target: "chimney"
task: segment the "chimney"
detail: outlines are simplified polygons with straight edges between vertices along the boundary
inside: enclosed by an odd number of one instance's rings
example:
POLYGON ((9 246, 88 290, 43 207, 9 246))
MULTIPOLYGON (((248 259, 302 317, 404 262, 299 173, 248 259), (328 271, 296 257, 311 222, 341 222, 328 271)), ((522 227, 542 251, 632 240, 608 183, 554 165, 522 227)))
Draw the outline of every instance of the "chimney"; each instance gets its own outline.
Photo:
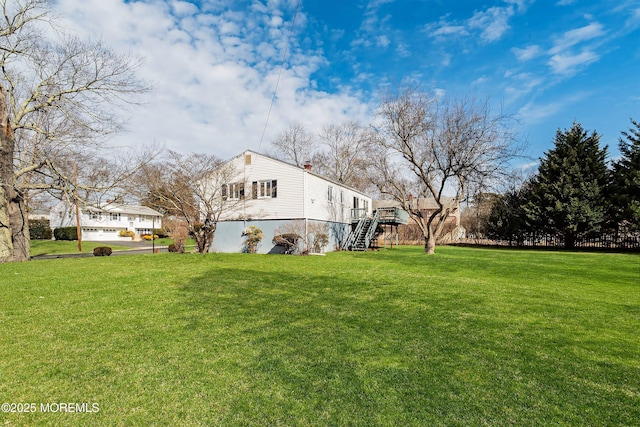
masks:
POLYGON ((305 170, 311 171, 312 169, 312 164, 311 162, 307 160, 307 162, 306 160, 303 166, 305 170))

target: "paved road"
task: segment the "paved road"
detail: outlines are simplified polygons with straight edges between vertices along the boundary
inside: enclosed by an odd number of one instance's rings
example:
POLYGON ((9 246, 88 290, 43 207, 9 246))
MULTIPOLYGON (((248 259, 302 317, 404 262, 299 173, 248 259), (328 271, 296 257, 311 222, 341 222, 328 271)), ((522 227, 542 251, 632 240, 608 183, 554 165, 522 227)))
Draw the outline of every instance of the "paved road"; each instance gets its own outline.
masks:
MULTIPOLYGON (((153 247, 150 242, 144 241, 137 242, 133 241, 113 241, 115 242, 105 241, 103 246, 124 246, 130 248, 126 250, 115 250, 112 252, 112 256, 128 255, 149 254, 153 254, 153 247)), ((31 257, 32 260, 67 258, 73 258, 92 257, 94 256, 92 252, 83 252, 81 253, 59 254, 51 254, 39 255, 31 257)), ((156 253, 169 251, 166 246, 155 245, 156 253)))

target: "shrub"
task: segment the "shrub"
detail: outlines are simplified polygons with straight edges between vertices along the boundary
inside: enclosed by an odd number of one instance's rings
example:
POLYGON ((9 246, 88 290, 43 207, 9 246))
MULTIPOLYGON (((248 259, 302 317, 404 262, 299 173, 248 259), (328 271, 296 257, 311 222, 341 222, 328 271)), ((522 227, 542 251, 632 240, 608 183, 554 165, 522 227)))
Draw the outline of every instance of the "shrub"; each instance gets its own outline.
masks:
POLYGON ((180 246, 181 245, 173 243, 168 246, 168 251, 174 253, 184 253, 184 245, 180 246))
POLYGON ((93 251, 94 256, 110 256, 112 253, 112 249, 109 247, 95 247, 93 251))
POLYGON ((154 234, 153 237, 149 234, 146 234, 142 236, 143 239, 149 241, 158 239, 159 237, 158 235, 154 234))
POLYGON ((128 237, 132 238, 135 237, 135 233, 134 231, 126 230, 122 230, 119 232, 119 236, 122 237, 128 237))
POLYGON ((173 249, 169 252, 184 253, 185 243, 189 232, 187 226, 183 223, 179 223, 175 226, 174 226, 170 237, 174 240, 173 249))
POLYGON ((153 229, 153 234, 157 236, 156 238, 164 238, 169 237, 169 235, 168 231, 164 228, 159 228, 161 229, 153 229))
POLYGON ((264 236, 263 231, 259 228, 255 226, 249 226, 242 234, 245 238, 243 251, 247 253, 256 253, 258 245, 264 236))
POLYGON ((61 227, 55 229, 53 233, 56 240, 67 240, 72 241, 78 239, 77 232, 77 227, 61 227))
POLYGON ((298 233, 285 233, 274 236, 272 242, 274 245, 283 247, 285 254, 293 254, 297 251, 298 247, 298 243, 301 237, 298 233))
POLYGON ((30 240, 51 240, 53 233, 49 225, 49 221, 47 220, 37 219, 39 220, 29 220, 30 240))

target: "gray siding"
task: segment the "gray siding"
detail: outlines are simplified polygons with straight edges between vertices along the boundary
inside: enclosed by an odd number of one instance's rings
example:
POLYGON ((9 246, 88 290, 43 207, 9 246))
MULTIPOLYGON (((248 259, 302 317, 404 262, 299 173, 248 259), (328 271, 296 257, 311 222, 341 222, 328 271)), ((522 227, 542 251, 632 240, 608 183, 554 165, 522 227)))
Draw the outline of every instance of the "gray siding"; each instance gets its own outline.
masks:
MULTIPOLYGON (((215 235, 211 250, 212 252, 235 253, 243 252, 243 239, 242 232, 250 226, 257 226, 263 231, 264 237, 257 249, 258 253, 266 254, 269 253, 280 253, 280 249, 272 244, 272 241, 278 228, 286 226, 291 223, 291 220, 256 220, 252 221, 227 221, 219 223, 215 235)), ((336 249, 347 236, 349 229, 349 225, 340 223, 319 221, 308 221, 309 225, 316 224, 326 224, 329 234, 329 242, 327 246, 323 248, 323 252, 330 252, 336 249)))

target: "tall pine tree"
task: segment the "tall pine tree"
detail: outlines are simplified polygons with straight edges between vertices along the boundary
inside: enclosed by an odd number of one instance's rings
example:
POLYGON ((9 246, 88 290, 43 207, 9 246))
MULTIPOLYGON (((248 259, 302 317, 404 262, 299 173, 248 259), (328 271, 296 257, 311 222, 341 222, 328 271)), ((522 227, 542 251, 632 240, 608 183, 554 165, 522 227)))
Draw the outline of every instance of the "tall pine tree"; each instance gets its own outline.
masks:
POLYGON ((622 157, 618 161, 614 162, 612 172, 612 203, 615 214, 615 219, 618 225, 622 225, 631 231, 640 231, 640 124, 632 119, 630 120, 635 128, 631 127, 628 132, 622 132, 623 138, 619 138, 619 147, 622 157))
POLYGON ((563 237, 565 248, 574 248, 578 239, 600 231, 605 223, 607 210, 606 193, 608 175, 606 163, 607 147, 600 149, 599 144, 600 137, 595 131, 589 135, 579 123, 574 122, 571 128, 557 131, 554 148, 548 151, 542 159, 537 176, 534 180, 534 191, 529 206, 529 211, 536 223, 541 224, 543 231, 563 237))

